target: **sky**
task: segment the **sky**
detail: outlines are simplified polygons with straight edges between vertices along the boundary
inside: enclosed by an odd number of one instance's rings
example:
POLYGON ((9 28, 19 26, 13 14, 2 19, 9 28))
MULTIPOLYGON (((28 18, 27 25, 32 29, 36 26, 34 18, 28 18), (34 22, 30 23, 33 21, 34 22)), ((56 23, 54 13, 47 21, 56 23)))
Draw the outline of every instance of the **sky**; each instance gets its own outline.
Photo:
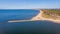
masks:
POLYGON ((60 8, 60 0, 0 0, 0 9, 30 9, 43 8, 60 8))

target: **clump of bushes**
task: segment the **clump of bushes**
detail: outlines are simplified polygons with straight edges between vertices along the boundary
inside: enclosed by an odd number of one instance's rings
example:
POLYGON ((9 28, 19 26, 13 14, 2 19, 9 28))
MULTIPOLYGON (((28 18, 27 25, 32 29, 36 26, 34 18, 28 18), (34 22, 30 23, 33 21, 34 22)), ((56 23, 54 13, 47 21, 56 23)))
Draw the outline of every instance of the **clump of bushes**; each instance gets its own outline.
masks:
POLYGON ((46 18, 51 18, 56 19, 60 19, 60 10, 58 9, 44 9, 42 10, 43 12, 42 16, 46 18))

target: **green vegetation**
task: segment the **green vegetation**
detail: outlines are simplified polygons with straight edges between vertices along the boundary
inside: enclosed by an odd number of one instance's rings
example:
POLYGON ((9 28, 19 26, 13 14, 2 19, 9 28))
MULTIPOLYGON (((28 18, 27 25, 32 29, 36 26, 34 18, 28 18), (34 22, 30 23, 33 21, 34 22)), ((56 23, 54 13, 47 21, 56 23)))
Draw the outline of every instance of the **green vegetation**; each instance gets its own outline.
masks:
POLYGON ((59 19, 60 21, 60 10, 58 9, 44 9, 42 10, 43 12, 42 16, 46 18, 48 18, 59 19))

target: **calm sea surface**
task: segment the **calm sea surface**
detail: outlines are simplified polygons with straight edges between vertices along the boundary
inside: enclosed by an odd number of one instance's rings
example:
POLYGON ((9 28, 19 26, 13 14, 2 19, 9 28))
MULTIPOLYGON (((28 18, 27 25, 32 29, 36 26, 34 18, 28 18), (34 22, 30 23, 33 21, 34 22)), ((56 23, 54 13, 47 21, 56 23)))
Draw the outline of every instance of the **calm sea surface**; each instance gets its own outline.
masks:
POLYGON ((22 9, 20 10, 0 10, 0 34, 60 34, 60 24, 58 24, 48 21, 37 21, 25 22, 20 22, 10 23, 6 21, 13 20, 26 20, 30 19, 38 14, 40 12, 37 10, 26 10, 28 9, 24 10, 26 9, 22 9))

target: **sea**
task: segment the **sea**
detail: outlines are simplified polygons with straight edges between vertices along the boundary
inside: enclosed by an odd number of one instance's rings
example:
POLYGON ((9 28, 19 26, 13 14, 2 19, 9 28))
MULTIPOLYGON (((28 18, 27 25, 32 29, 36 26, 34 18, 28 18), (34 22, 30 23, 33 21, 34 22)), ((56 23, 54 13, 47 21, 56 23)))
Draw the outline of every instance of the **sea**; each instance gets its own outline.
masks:
POLYGON ((43 20, 45 21, 42 20, 34 21, 22 22, 18 22, 10 23, 7 21, 12 20, 28 20, 35 16, 39 13, 39 10, 31 9, 4 9, 0 10, 0 34, 60 34, 60 24, 49 21, 43 20))

